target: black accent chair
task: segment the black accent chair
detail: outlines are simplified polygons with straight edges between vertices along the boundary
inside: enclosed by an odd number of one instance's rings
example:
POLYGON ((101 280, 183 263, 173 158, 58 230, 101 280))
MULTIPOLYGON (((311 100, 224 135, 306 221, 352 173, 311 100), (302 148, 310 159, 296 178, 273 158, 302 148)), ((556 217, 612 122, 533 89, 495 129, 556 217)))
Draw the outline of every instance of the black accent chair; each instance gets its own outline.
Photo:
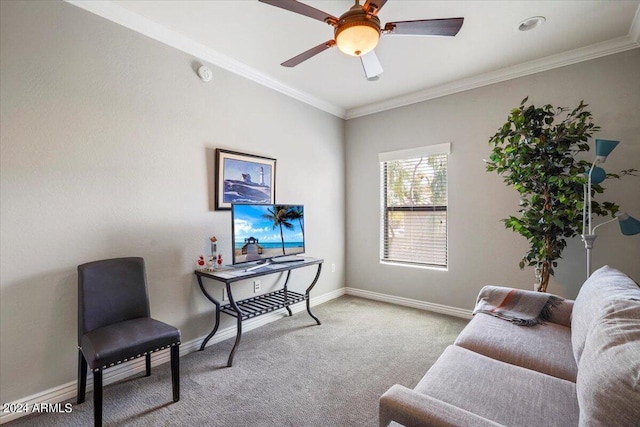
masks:
POLYGON ((179 360, 180 330, 150 317, 144 260, 138 257, 102 260, 78 265, 78 383, 77 404, 84 402, 86 389, 87 364, 92 371, 94 380, 94 420, 96 427, 102 424, 102 377, 104 369, 144 356, 146 360, 146 376, 151 375, 151 353, 170 347, 173 401, 177 402, 180 397, 179 360))

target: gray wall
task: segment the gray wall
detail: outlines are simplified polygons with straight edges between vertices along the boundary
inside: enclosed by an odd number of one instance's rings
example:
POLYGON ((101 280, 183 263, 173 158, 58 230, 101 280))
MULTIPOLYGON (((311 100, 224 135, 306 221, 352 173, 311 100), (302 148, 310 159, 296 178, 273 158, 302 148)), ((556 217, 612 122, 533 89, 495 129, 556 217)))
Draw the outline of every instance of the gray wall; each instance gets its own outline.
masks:
MULTIPOLYGON (((505 229, 499 220, 515 211, 518 197, 494 174, 485 173, 482 161, 489 154, 487 140, 526 94, 535 102, 574 106, 581 98, 590 103, 603 137, 622 141, 605 165, 608 171, 640 166, 640 97, 637 71, 640 67, 640 50, 630 52, 345 122, 213 66, 214 81, 205 85, 195 74, 198 60, 68 4, 56 2, 1 2, 0 79, 1 106, 0 205, 1 246, 0 353, 1 402, 10 402, 75 380, 76 370, 76 265, 93 259, 133 255, 146 257, 153 316, 182 328, 184 342, 203 336, 211 328, 212 308, 199 292, 192 273, 197 256, 203 252, 209 235, 217 235, 225 259, 230 260, 230 213, 213 210, 213 150, 218 147, 277 158, 277 201, 303 203, 307 206, 308 253, 336 264, 335 274, 327 267, 313 293, 322 296, 346 286, 392 295, 470 309, 480 286, 489 283, 531 288, 534 274, 516 267, 526 246, 522 238, 505 229), (448 272, 381 266, 378 260, 378 152, 452 141, 450 181, 450 267, 448 272)), ((622 238, 614 225, 601 230, 594 255, 594 265, 611 264, 640 279, 640 238, 622 238)), ((571 242, 549 291, 574 296, 583 280, 584 251, 579 240, 571 242)), ((607 183, 607 198, 619 202, 625 210, 640 217, 639 178, 607 183)), ((239 291, 250 292, 248 283, 239 291)))
MULTIPOLYGON (((230 212, 213 211, 213 150, 218 147, 277 158, 277 201, 306 204, 307 253, 336 264, 336 273, 326 267, 312 295, 319 296, 344 287, 344 121, 213 66, 214 80, 206 85, 195 74, 196 59, 66 3, 56 2, 1 2, 1 269, 1 400, 6 403, 73 381, 76 375, 77 265, 92 260, 122 256, 143 256, 146 260, 152 316, 182 328, 184 342, 204 336, 212 326, 213 306, 202 296, 192 273, 210 235, 216 235, 224 257, 231 262, 230 212)), ((305 281, 308 274, 300 270, 298 278, 305 281)), ((222 328, 233 324, 227 315, 222 328)))
MULTIPOLYGON (((472 309, 479 289, 486 283, 532 289, 535 277, 530 267, 521 272, 517 265, 527 247, 525 239, 505 227, 499 220, 517 212, 517 191, 505 185, 497 174, 486 172, 482 159, 489 156, 488 140, 506 120, 509 112, 527 95, 533 104, 575 107, 582 99, 589 104, 596 123, 603 128, 595 137, 622 141, 603 166, 609 172, 640 167, 640 48, 627 52, 521 78, 348 121, 346 126, 347 194, 347 286, 364 290, 462 308, 472 309), (379 152, 436 144, 451 141, 449 184, 449 270, 441 271, 384 265, 379 264, 379 152)), ((599 228, 593 256, 593 268, 607 264, 621 269, 640 281, 640 236, 623 237, 616 224, 599 228)), ((579 237, 570 241, 548 291, 574 298, 585 277, 585 251, 579 237)), ((595 199, 614 201, 636 218, 640 218, 640 177, 628 177, 620 181, 606 181, 604 195, 595 199)))

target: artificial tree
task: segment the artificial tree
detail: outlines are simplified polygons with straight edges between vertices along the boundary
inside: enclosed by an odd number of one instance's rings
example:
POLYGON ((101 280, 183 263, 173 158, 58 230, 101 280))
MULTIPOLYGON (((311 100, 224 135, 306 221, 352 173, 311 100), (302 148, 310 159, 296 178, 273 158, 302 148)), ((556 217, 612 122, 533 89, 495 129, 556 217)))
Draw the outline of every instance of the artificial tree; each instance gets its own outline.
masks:
MULTIPOLYGON (((519 216, 512 216, 502 220, 507 227, 527 238, 530 246, 520 262, 521 269, 528 265, 536 268, 537 291, 546 292, 549 280, 566 245, 568 239, 580 234, 582 225, 583 187, 587 179, 585 172, 592 166, 588 161, 576 159, 576 155, 589 150, 588 139, 600 128, 593 123, 591 113, 586 110, 587 105, 583 101, 573 110, 561 107, 525 105, 528 97, 521 102, 519 107, 512 110, 507 121, 489 141, 492 151, 486 166, 487 171, 496 171, 508 185, 512 185, 520 195, 519 216)), ((601 216, 617 213, 619 207, 613 202, 593 202, 592 213, 601 216)), ((607 174, 607 178, 631 174, 636 170, 630 169, 616 174, 607 174)), ((592 187, 592 194, 603 192, 603 187, 595 183, 592 187)))

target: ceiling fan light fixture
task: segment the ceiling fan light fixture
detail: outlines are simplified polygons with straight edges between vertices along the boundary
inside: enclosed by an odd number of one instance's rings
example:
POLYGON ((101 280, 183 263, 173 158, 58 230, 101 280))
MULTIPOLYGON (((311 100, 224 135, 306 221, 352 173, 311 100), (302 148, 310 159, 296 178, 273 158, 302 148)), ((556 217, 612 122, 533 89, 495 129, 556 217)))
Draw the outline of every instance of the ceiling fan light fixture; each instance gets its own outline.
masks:
POLYGON ((367 13, 363 10, 358 1, 356 1, 354 6, 340 17, 337 23, 334 34, 335 40, 339 49, 344 53, 353 56, 360 56, 372 51, 377 46, 380 35, 380 20, 375 16, 367 16, 367 13))
POLYGON ((367 23, 359 23, 354 25, 344 26, 336 31, 335 37, 338 48, 344 53, 353 56, 360 56, 370 52, 377 46, 380 34, 379 29, 372 25, 368 25, 367 23))

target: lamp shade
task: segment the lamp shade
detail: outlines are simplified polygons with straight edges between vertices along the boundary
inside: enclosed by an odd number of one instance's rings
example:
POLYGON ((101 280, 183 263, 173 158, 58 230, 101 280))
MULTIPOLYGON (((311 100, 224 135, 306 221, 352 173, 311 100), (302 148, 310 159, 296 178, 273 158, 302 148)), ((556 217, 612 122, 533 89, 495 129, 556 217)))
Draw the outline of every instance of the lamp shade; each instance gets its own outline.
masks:
MULTIPOLYGON (((593 171, 591 173, 591 183, 594 184, 599 184, 603 182, 606 178, 606 174, 605 170, 599 167, 593 167, 593 171)), ((589 174, 589 169, 584 173, 588 176, 589 174)))
POLYGON ((606 158, 614 149, 619 143, 619 141, 612 140, 596 139, 596 153, 597 159, 601 162, 605 162, 606 158))
POLYGON ((623 212, 616 216, 618 217, 620 228, 623 235, 634 235, 640 233, 640 221, 624 212, 623 212))

